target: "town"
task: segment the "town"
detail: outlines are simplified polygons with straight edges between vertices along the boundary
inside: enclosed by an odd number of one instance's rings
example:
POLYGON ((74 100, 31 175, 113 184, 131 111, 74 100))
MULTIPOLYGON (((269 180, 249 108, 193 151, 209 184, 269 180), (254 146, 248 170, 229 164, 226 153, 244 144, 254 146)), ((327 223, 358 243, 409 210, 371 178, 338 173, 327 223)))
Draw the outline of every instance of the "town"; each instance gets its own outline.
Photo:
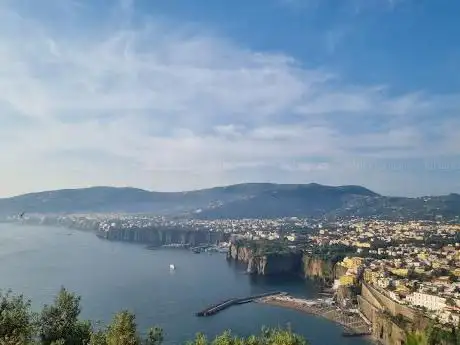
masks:
POLYGON ((211 233, 226 234, 225 240, 220 241, 221 246, 228 248, 232 241, 239 240, 281 243, 292 252, 300 251, 311 254, 321 248, 341 247, 346 249, 346 255, 336 263, 343 268, 344 274, 334 280, 333 288, 356 286, 361 282, 400 305, 407 306, 442 324, 459 325, 460 318, 460 224, 442 222, 441 218, 435 221, 418 221, 400 222, 376 220, 353 219, 330 222, 320 219, 304 219, 295 217, 276 219, 229 219, 211 220, 177 219, 157 216, 92 214, 84 215, 50 216, 28 215, 21 219, 13 217, 6 220, 34 224, 57 225, 106 233, 116 230, 131 231, 141 231, 154 228, 173 231, 184 230, 191 232, 205 231, 211 233))

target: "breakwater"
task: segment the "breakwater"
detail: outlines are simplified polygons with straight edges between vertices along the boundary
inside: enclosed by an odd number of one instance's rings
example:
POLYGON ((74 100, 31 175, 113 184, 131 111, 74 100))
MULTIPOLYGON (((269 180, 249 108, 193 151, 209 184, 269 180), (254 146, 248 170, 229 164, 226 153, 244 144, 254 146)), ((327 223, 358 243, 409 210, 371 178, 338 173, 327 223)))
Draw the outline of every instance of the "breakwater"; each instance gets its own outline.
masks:
POLYGON ((251 296, 243 298, 236 298, 228 299, 216 304, 210 306, 194 314, 199 317, 204 317, 213 315, 230 307, 234 305, 249 303, 261 298, 265 298, 271 296, 279 295, 283 295, 283 293, 278 291, 276 292, 272 292, 261 294, 251 296))

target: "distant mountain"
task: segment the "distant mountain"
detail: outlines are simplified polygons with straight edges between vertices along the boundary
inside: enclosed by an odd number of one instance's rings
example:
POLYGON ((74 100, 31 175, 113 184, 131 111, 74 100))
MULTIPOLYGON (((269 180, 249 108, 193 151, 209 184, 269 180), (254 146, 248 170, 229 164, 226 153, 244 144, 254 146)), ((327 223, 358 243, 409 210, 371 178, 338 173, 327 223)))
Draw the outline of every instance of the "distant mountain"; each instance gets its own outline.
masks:
POLYGON ((267 218, 297 216, 322 216, 336 209, 340 209, 350 201, 356 199, 363 199, 379 197, 379 195, 365 188, 357 186, 343 186, 337 187, 325 186, 317 184, 295 185, 280 185, 272 184, 251 193, 244 192, 244 185, 239 185, 243 192, 244 197, 229 201, 215 207, 205 209, 196 217, 205 218, 267 218))
POLYGON ((69 189, 26 194, 10 198, 0 199, 0 215, 14 215, 23 212, 49 214, 92 213, 145 213, 170 216, 175 215, 207 219, 230 218, 269 218, 294 216, 317 217, 347 217, 354 216, 396 218, 432 218, 438 215, 453 218, 460 215, 460 195, 454 194, 443 196, 418 198, 388 197, 380 195, 360 186, 326 186, 318 184, 289 184, 247 183, 186 192, 153 192, 132 188, 97 187, 78 189, 69 189))

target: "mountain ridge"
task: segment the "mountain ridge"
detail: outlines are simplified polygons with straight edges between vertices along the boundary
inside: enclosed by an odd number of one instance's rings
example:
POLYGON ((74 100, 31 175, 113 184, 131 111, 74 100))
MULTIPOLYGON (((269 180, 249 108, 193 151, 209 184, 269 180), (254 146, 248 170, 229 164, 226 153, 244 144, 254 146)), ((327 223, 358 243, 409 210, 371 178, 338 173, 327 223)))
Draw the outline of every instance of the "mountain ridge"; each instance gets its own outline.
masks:
POLYGON ((414 198, 384 196, 358 185, 329 186, 316 183, 301 184, 251 183, 236 184, 181 192, 159 192, 130 187, 115 187, 101 186, 82 188, 53 190, 49 191, 29 193, 7 198, 0 198, 0 215, 13 215, 23 212, 49 214, 94 213, 145 213, 169 216, 179 216, 208 219, 231 218, 269 218, 295 216, 310 217, 346 217, 355 216, 372 217, 379 216, 395 218, 431 218, 441 215, 451 218, 460 215, 460 195, 455 193, 441 196, 431 196, 414 198))

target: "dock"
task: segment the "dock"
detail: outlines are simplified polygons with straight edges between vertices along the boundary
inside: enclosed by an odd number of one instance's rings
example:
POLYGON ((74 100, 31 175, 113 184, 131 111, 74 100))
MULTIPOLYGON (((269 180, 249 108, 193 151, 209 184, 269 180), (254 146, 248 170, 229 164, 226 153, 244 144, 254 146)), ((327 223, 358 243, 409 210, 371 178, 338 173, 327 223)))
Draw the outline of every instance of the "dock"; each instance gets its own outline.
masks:
POLYGON ((287 295, 279 296, 274 295, 259 299, 256 302, 293 309, 309 314, 319 316, 325 318, 343 326, 344 328, 343 336, 348 337, 366 336, 371 334, 370 325, 358 314, 352 314, 345 311, 330 303, 328 303, 323 299, 311 300, 296 298, 287 295))
POLYGON ((278 292, 272 292, 260 294, 242 298, 234 298, 228 299, 216 304, 210 306, 201 311, 197 312, 195 315, 199 317, 204 317, 211 316, 232 306, 237 305, 249 303, 257 300, 263 298, 279 295, 283 295, 285 293, 277 291, 278 292))

